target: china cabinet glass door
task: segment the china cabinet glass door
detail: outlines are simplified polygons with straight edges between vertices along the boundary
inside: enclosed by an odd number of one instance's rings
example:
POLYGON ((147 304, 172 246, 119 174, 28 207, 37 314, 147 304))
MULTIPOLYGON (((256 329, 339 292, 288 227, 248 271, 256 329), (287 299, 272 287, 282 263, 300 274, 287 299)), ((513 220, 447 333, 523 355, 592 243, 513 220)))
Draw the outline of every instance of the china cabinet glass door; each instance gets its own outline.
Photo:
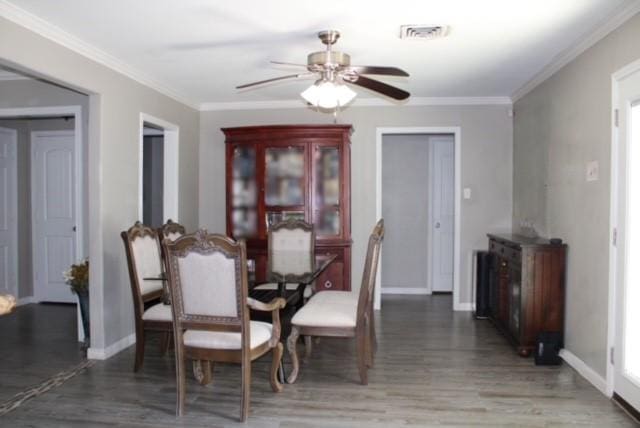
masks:
POLYGON ((257 199, 256 166, 256 149, 252 146, 238 146, 233 149, 232 172, 232 201, 231 199, 232 211, 233 236, 237 238, 244 238, 256 236, 257 230, 257 199))
POLYGON ((267 231, 273 225, 281 221, 292 219, 305 220, 306 191, 305 170, 305 146, 289 146, 267 147, 265 151, 265 187, 264 191, 265 213, 265 225, 267 231))
POLYGON ((313 152, 314 196, 314 219, 317 235, 334 236, 340 235, 341 231, 341 214, 340 197, 341 177, 340 152, 338 147, 326 145, 315 145, 313 152))

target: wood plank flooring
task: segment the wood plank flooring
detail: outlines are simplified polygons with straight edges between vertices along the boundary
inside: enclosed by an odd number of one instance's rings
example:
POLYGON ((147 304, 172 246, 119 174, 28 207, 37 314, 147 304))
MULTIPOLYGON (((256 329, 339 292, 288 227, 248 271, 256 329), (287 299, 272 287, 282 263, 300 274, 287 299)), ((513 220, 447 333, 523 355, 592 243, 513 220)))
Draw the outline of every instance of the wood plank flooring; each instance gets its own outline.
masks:
MULTIPOLYGON (((132 372, 134 352, 131 348, 106 361, 98 363, 61 386, 31 401, 0 419, 0 426, 61 427, 174 427, 319 427, 425 427, 429 426, 552 427, 566 426, 623 427, 636 426, 628 416, 569 367, 536 367, 531 359, 521 359, 487 321, 474 321, 469 313, 452 313, 450 296, 385 296, 382 310, 377 317, 379 348, 368 386, 359 386, 352 341, 325 338, 315 348, 309 363, 303 365, 297 383, 288 386, 279 394, 272 393, 268 381, 269 358, 254 363, 250 417, 245 425, 238 423, 240 392, 239 366, 216 365, 212 385, 203 387, 189 377, 187 388, 186 414, 181 418, 175 418, 175 374, 172 356, 160 357, 157 340, 149 344, 144 368, 137 375, 132 372)), ((5 358, 14 367, 18 366, 11 355, 3 354, 0 376, 5 377, 5 358)), ((0 318, 0 332, 5 329, 0 318)))

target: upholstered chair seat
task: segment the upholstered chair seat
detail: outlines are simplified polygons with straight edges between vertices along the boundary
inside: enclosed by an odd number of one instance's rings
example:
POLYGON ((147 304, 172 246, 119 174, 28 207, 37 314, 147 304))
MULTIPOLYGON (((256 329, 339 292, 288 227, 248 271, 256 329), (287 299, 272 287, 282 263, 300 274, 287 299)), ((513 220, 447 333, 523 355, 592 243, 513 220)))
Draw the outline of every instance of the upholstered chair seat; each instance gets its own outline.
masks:
POLYGON ((162 303, 158 303, 146 309, 142 317, 143 321, 165 321, 171 323, 172 319, 171 307, 162 303))
MULTIPOLYGON (((221 332, 197 330, 185 330, 183 337, 185 346, 212 349, 240 350, 242 346, 241 339, 242 337, 240 333, 228 332, 221 332)), ((250 321, 249 329, 250 333, 250 348, 254 349, 269 341, 272 335, 272 324, 258 321, 250 321)))
POLYGON ((317 327, 351 327, 355 328, 357 320, 358 295, 354 293, 342 291, 324 291, 317 294, 311 299, 296 313, 292 319, 291 323, 298 326, 317 327))

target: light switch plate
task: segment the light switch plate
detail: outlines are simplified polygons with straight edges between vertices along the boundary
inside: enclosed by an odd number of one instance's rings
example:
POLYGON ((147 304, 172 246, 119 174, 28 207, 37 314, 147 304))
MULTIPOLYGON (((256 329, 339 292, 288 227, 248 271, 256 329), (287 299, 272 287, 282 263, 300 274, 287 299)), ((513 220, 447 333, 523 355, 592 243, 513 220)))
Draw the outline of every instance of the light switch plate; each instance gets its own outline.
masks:
POLYGON ((466 199, 471 199, 471 188, 467 187, 463 189, 463 198, 466 199))
POLYGON ((589 161, 591 162, 587 162, 586 169, 586 180, 587 182, 596 181, 598 180, 599 170, 599 168, 598 161, 589 161))

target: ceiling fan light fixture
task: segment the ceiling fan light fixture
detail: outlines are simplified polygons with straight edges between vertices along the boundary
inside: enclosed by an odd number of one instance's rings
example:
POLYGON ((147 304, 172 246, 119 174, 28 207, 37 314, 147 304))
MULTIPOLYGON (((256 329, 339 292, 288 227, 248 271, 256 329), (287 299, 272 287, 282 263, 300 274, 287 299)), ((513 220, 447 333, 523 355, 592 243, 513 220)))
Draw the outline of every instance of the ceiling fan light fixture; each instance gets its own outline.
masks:
POLYGON ((311 105, 325 109, 333 109, 344 106, 351 102, 356 97, 356 92, 355 92, 344 84, 326 80, 322 80, 315 83, 301 93, 301 97, 311 105))

